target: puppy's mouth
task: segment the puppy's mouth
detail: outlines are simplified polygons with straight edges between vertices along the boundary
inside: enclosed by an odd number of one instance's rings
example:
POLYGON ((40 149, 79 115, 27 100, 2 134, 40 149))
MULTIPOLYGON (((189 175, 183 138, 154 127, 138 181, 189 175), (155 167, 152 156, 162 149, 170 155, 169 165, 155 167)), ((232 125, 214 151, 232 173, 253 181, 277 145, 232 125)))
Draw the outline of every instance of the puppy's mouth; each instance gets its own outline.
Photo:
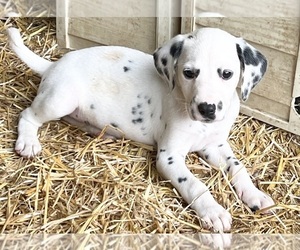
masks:
POLYGON ((198 121, 204 123, 212 123, 221 121, 225 118, 223 117, 218 117, 216 114, 206 117, 202 115, 199 112, 195 111, 191 106, 190 110, 189 115, 191 119, 191 120, 196 121, 198 121))
POLYGON ((210 119, 206 118, 204 119, 198 120, 204 123, 212 123, 216 121, 215 119, 210 119))

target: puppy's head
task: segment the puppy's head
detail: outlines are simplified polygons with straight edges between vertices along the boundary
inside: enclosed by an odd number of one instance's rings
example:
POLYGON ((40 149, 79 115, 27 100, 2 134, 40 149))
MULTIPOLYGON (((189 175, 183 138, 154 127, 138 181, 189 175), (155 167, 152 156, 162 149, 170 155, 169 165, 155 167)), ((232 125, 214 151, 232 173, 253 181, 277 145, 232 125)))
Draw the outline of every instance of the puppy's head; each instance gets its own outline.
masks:
POLYGON ((206 122, 219 121, 223 119, 229 107, 237 86, 240 80, 242 81, 241 90, 241 94, 243 101, 247 100, 251 91, 261 80, 267 68, 267 62, 265 57, 258 51, 241 38, 237 38, 222 30, 211 28, 202 28, 190 34, 176 36, 163 46, 155 51, 154 55, 154 61, 157 71, 169 85, 171 89, 178 88, 182 93, 191 119, 206 122))

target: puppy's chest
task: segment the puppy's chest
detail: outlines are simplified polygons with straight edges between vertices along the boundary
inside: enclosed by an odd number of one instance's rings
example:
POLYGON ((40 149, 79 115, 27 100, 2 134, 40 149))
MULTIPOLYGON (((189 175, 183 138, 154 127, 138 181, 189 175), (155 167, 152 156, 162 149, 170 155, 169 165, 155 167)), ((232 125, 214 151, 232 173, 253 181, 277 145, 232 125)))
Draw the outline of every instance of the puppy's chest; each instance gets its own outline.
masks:
POLYGON ((215 144, 221 142, 222 142, 227 139, 228 132, 226 128, 220 124, 220 126, 216 126, 215 124, 208 124, 198 123, 200 124, 196 124, 190 128, 191 134, 190 136, 191 140, 191 147, 190 152, 198 151, 204 148, 208 145, 211 144, 215 144))

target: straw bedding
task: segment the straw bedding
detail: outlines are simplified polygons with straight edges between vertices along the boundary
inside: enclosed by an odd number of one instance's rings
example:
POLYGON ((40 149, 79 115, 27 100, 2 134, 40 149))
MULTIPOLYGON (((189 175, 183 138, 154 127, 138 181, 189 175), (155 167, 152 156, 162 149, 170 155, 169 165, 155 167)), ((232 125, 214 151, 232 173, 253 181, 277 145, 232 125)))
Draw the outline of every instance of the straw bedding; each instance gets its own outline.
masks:
MULTIPOLYGON (((124 139, 120 140, 102 139, 101 135, 94 138, 61 121, 53 121, 44 125, 39 132, 39 137, 43 147, 43 152, 33 160, 23 159, 16 154, 13 149, 17 134, 16 129, 19 113, 30 104, 36 93, 40 78, 34 74, 11 52, 6 43, 5 27, 9 22, 19 27, 22 31, 26 44, 37 53, 48 59, 56 60, 64 53, 57 46, 55 38, 55 19, 28 19, 2 20, 0 28, 0 85, 0 201, 0 233, 129 233, 184 233, 207 232, 194 212, 190 209, 170 183, 160 178, 155 169, 155 148, 124 139)), ((240 115, 232 130, 229 140, 236 155, 246 166, 256 185, 273 197, 276 203, 276 213, 270 215, 254 214, 236 196, 222 171, 210 167, 195 154, 189 154, 186 160, 187 165, 195 175, 208 185, 213 195, 233 215, 233 226, 232 233, 279 233, 283 234, 300 233, 300 187, 300 156, 299 137, 246 116, 240 115)))

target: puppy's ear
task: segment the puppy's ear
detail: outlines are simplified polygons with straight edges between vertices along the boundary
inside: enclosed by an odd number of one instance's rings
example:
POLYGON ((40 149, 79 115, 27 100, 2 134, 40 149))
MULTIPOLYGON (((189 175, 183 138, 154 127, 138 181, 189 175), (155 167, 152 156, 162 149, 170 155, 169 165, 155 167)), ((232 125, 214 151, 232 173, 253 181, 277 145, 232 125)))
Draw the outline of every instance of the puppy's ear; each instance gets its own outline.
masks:
POLYGON ((180 57, 184 44, 184 42, 187 37, 187 35, 177 35, 161 47, 156 50, 153 55, 155 67, 160 76, 167 82, 171 89, 174 89, 176 83, 175 82, 175 73, 177 65, 178 58, 180 57))
POLYGON ((242 38, 238 38, 238 41, 236 46, 239 59, 241 63, 242 77, 241 94, 243 102, 244 100, 245 102, 248 98, 252 89, 258 84, 264 75, 267 69, 267 60, 264 55, 249 44, 242 38))

